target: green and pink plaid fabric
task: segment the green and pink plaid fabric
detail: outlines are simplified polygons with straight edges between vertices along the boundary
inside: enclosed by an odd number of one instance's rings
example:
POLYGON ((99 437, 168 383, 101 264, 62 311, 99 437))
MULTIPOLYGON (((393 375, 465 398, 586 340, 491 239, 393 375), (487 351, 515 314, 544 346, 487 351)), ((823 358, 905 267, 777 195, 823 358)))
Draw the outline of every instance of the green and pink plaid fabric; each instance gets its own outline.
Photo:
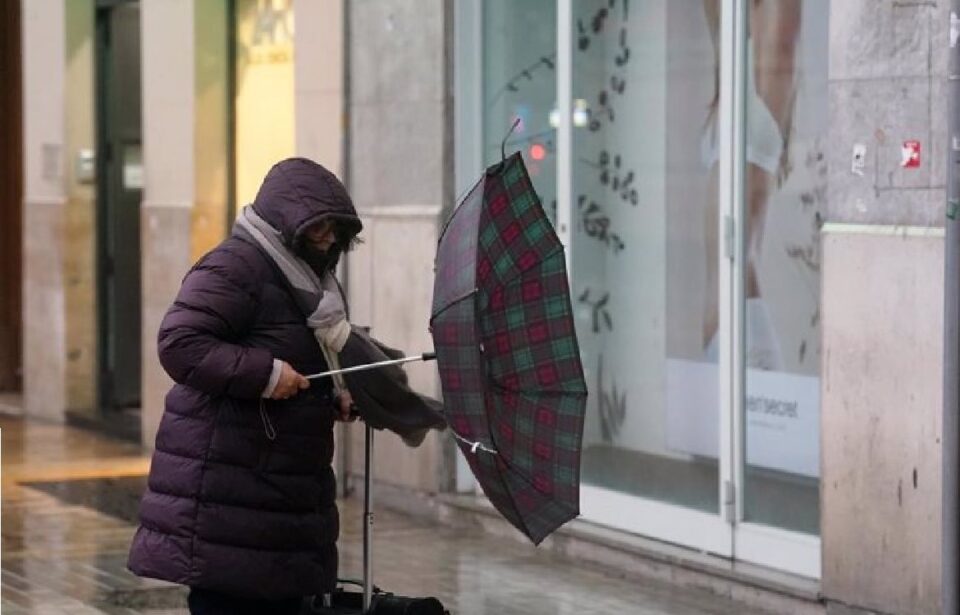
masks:
POLYGON ((587 393, 573 322, 563 247, 547 218, 519 154, 514 154, 501 165, 492 166, 459 206, 444 230, 438 249, 431 327, 438 359, 448 423, 463 440, 457 440, 487 496, 504 517, 537 543, 579 513, 579 462, 587 393), (464 440, 482 444, 475 452, 464 440))

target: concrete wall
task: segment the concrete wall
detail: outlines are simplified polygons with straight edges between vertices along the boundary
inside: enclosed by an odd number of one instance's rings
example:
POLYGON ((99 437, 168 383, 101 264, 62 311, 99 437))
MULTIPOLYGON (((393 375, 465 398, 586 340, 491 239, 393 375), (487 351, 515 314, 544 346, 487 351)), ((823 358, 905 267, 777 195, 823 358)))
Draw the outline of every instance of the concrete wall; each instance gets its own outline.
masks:
POLYGON ((831 3, 829 84, 830 122, 828 220, 837 222, 931 226, 943 226, 946 141, 946 96, 945 83, 949 24, 948 3, 853 0, 831 3), (900 150, 905 139, 922 141, 922 166, 918 169, 900 168, 900 150), (857 142, 867 147, 866 166, 862 177, 851 173, 852 149, 857 142))
POLYGON ((842 226, 829 228, 824 235, 823 316, 824 351, 822 436, 823 548, 823 592, 828 598, 889 613, 939 614, 940 501, 941 367, 942 352, 943 244, 941 229, 842 226))
POLYGON ((24 410, 27 416, 63 421, 66 404, 65 376, 67 368, 64 280, 64 233, 66 201, 64 164, 65 132, 64 102, 66 78, 65 9, 63 0, 37 0, 22 3, 24 156, 25 169, 23 219, 23 315, 24 410))
POLYGON ((948 2, 843 1, 830 3, 830 116, 828 214, 823 240, 822 504, 823 592, 835 611, 852 607, 891 613, 939 613, 940 435, 942 353, 942 226, 945 199, 946 109, 945 81, 949 26, 948 2), (901 147, 905 140, 921 140, 921 168, 908 169, 900 167, 901 147), (854 144, 867 146, 866 165, 862 176, 851 171, 854 144))
MULTIPOLYGON (((411 355, 432 350, 432 340, 428 331, 433 279, 433 260, 438 233, 439 206, 414 206, 394 205, 369 208, 362 212, 365 243, 349 257, 351 320, 356 324, 370 326, 374 335, 389 345, 404 350, 411 355)), ((416 450, 405 446, 399 438, 389 432, 376 432, 375 479, 431 493, 450 486, 447 473, 456 469, 445 465, 444 438, 433 432, 416 450)), ((405 368, 415 389, 429 395, 439 397, 439 385, 435 364, 412 364, 405 368)), ((352 433, 350 471, 363 474, 363 429, 358 424, 350 428, 352 433)))
POLYGON ((323 0, 311 2, 295 2, 293 7, 296 32, 294 45, 295 97, 295 132, 296 154, 316 161, 341 176, 344 170, 343 157, 345 130, 344 97, 344 13, 342 0, 323 0))
MULTIPOLYGON (((349 188, 365 223, 365 244, 349 258, 348 278, 354 322, 372 325, 374 336, 414 354, 433 348, 428 329, 433 262, 442 205, 451 199, 453 171, 449 62, 453 61, 449 38, 452 31, 452 4, 441 0, 388 0, 349 3, 349 188)), ((395 437, 387 433, 378 437, 374 478, 423 491, 433 491, 450 488, 455 469, 448 438, 431 434, 419 449, 408 449, 395 437)), ((411 380, 421 391, 436 394, 439 389, 435 365, 410 367, 411 380)), ((363 444, 361 429, 353 427, 353 470, 361 472, 363 444)))

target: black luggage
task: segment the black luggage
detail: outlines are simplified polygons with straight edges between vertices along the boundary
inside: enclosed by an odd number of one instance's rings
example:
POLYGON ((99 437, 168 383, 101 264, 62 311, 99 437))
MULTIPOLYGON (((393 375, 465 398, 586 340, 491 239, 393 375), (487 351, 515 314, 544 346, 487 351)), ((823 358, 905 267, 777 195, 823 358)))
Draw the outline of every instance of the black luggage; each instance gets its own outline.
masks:
MULTIPOLYGON (((418 598, 398 596, 374 587, 372 593, 371 607, 366 613, 370 615, 448 615, 443 606, 437 599, 432 597, 418 598)), ((362 586, 362 582, 341 580, 341 586, 326 599, 326 607, 324 597, 314 596, 303 611, 304 614, 321 615, 354 615, 363 613, 363 592, 349 590, 343 586, 352 585, 362 586)))
POLYGON ((438 599, 431 597, 405 597, 383 591, 372 584, 372 515, 371 476, 373 445, 373 428, 365 424, 364 515, 363 549, 364 572, 362 581, 340 580, 338 589, 330 595, 314 596, 305 602, 301 611, 301 615, 449 615, 438 599), (363 591, 351 591, 344 587, 352 585, 361 587, 363 591))

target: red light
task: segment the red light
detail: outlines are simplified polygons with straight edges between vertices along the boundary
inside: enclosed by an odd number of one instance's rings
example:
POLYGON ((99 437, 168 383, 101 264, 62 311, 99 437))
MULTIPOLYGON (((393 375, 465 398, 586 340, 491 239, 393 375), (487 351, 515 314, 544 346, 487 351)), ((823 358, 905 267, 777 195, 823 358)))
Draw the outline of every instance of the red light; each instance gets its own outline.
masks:
POLYGON ((546 149, 542 144, 536 143, 531 146, 529 152, 530 157, 534 160, 537 161, 543 160, 546 156, 546 149))

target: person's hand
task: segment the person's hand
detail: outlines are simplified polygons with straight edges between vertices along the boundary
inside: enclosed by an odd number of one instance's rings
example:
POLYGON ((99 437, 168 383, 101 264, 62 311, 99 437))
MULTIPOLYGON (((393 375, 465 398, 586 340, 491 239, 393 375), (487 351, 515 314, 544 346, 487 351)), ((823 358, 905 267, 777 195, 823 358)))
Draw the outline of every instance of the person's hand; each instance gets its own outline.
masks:
POLYGON ((340 421, 347 422, 351 422, 355 421, 357 417, 351 414, 354 404, 350 391, 343 389, 335 401, 335 418, 340 421))
POLYGON ((270 399, 280 400, 287 399, 294 396, 300 391, 310 387, 310 382, 302 375, 295 370, 286 362, 281 362, 281 373, 270 399))

